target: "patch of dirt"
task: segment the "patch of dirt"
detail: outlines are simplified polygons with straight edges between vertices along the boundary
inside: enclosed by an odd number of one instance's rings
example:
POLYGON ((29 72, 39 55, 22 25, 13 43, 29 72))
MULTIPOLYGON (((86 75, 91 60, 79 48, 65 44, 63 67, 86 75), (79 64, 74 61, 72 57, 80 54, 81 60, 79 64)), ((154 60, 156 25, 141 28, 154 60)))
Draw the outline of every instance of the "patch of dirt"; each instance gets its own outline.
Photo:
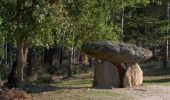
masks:
POLYGON ((166 86, 152 85, 142 85, 144 86, 140 86, 131 88, 113 88, 113 91, 117 93, 129 95, 127 96, 130 97, 130 100, 170 100, 170 86, 166 86))
MULTIPOLYGON (((145 85, 136 87, 128 88, 114 88, 110 90, 111 89, 92 89, 82 88, 62 89, 58 89, 52 92, 50 92, 50 91, 39 94, 32 94, 35 100, 47 100, 48 97, 48 100, 79 100, 81 99, 77 97, 83 97, 81 98, 87 97, 89 97, 84 100, 99 100, 99 97, 101 97, 100 91, 103 95, 103 98, 107 98, 104 100, 114 100, 112 99, 119 100, 170 100, 170 86, 166 86, 152 85, 145 85), (111 94, 119 94, 117 95, 116 95, 112 98, 111 94), (93 96, 88 96, 91 95, 93 96), (89 92, 90 90, 90 94, 89 92)), ((100 99, 102 100, 104 99, 100 99)))

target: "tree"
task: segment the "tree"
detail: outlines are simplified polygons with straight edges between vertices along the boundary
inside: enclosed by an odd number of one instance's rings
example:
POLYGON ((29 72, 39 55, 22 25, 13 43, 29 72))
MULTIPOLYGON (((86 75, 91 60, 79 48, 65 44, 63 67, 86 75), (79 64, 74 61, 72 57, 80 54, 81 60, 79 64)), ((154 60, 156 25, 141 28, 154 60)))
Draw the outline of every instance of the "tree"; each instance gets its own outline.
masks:
POLYGON ((16 58, 17 63, 16 74, 17 78, 16 79, 16 86, 19 87, 21 86, 21 81, 23 81, 23 68, 24 68, 26 64, 27 58, 28 47, 32 45, 36 42, 35 46, 36 45, 38 45, 49 46, 53 42, 51 38, 52 38, 52 30, 51 25, 52 23, 57 21, 54 21, 53 17, 59 18, 61 18, 56 16, 60 15, 65 13, 58 11, 61 11, 61 6, 59 3, 55 3, 55 2, 39 0, 39 1, 34 0, 30 1, 26 0, 25 1, 21 0, 17 0, 15 1, 11 0, 5 1, 7 0, 1 0, 0 3, 0 16, 2 20, 1 27, 2 34, 3 33, 10 34, 14 37, 14 41, 16 41, 16 49, 17 47, 16 58), (54 12, 55 9, 58 12, 54 12), (49 10, 53 9, 52 10, 52 11, 49 10), (59 8, 58 6, 59 4, 59 8))
POLYGON ((16 55, 17 68, 16 69, 16 87, 20 87, 23 80, 23 69, 26 64, 27 58, 28 47, 35 46, 43 46, 50 47, 54 43, 61 45, 73 47, 76 43, 81 45, 82 43, 86 41, 108 40, 118 40, 118 34, 120 30, 119 25, 116 21, 112 20, 112 17, 115 12, 119 12, 122 8, 127 6, 131 6, 137 3, 148 3, 148 0, 144 0, 140 1, 132 0, 123 1, 117 0, 111 0, 107 1, 99 0, 64 0, 62 1, 46 0, 2 0, 0 2, 0 18, 2 19, 2 23, 0 25, 1 32, 5 34, 10 34, 15 39, 12 41, 15 41, 17 50, 16 55))

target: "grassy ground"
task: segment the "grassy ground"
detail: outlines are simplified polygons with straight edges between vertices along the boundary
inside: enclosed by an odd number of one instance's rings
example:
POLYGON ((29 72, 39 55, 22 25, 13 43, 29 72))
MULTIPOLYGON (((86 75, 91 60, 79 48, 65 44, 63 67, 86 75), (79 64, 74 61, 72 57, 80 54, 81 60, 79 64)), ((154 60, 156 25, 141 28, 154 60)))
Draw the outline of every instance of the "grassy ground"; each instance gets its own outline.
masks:
MULTIPOLYGON (((90 72, 81 74, 77 74, 73 79, 66 79, 55 81, 54 83, 50 84, 50 89, 49 86, 43 86, 39 89, 42 89, 43 91, 32 94, 33 98, 33 100, 128 100, 130 97, 126 94, 123 93, 125 92, 118 93, 120 92, 115 92, 114 90, 100 89, 92 89, 93 75, 93 71, 91 70, 90 72)), ((170 66, 166 69, 164 69, 160 66, 163 66, 158 62, 151 62, 153 63, 144 64, 140 64, 144 74, 144 85, 157 85, 170 86, 170 66)), ((35 87, 34 88, 35 90, 35 87)))
POLYGON ((92 79, 93 73, 89 72, 91 73, 80 74, 82 75, 76 75, 74 79, 65 79, 61 81, 53 82, 55 83, 50 84, 50 86, 56 87, 56 90, 50 91, 51 92, 46 92, 34 94, 32 94, 33 98, 33 100, 124 100, 126 97, 126 100, 128 100, 129 97, 127 95, 120 93, 122 94, 117 93, 112 90, 106 89, 95 89, 91 88, 92 86, 92 79))
POLYGON ((151 84, 161 85, 170 86, 170 66, 167 66, 169 67, 165 69, 163 68, 161 63, 159 62, 153 62, 148 64, 144 64, 143 63, 142 68, 144 75, 144 84, 149 84, 153 85, 151 84))
POLYGON ((84 88, 80 88, 82 89, 64 89, 58 90, 51 92, 49 92, 41 94, 37 94, 33 96, 33 100, 116 100, 122 98, 120 99, 128 98, 122 94, 115 93, 110 90, 99 90, 84 88))

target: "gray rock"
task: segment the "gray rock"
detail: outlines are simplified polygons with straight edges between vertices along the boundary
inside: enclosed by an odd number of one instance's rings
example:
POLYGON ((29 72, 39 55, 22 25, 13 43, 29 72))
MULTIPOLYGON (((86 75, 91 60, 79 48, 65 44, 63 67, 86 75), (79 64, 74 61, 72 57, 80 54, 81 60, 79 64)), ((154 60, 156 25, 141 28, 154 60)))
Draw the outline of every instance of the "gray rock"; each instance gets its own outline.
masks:
POLYGON ((97 63, 97 65, 95 67, 94 75, 94 79, 93 86, 96 88, 106 88, 119 87, 120 83, 119 73, 118 72, 115 66, 111 63, 104 61, 106 62, 101 62, 97 63))
POLYGON ((105 61, 109 61, 115 63, 132 63, 144 61, 148 59, 152 56, 152 52, 150 50, 142 48, 143 47, 138 47, 135 45, 131 44, 119 43, 108 41, 102 41, 98 42, 93 42, 85 43, 82 47, 83 51, 87 54, 97 59, 103 60, 105 61))

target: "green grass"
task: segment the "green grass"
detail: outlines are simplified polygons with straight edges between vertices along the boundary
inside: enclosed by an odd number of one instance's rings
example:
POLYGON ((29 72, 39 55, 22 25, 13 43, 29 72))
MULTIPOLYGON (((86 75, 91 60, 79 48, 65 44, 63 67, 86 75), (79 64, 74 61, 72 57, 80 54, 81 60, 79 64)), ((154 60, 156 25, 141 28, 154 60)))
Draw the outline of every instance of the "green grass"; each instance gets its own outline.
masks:
POLYGON ((153 62, 148 64, 144 64, 143 63, 142 68, 144 75, 144 84, 155 85, 159 85, 170 86, 170 66, 167 66, 169 67, 165 69, 163 68, 161 63, 159 62, 153 62))
POLYGON ((58 82, 54 82, 56 83, 51 84, 52 86, 63 87, 71 87, 75 86, 84 87, 91 87, 92 85, 92 79, 88 78, 86 79, 75 79, 69 80, 65 80, 58 82))
POLYGON ((170 76, 145 76, 144 79, 144 84, 157 85, 170 86, 170 76))
POLYGON ((113 91, 115 90, 109 89, 94 89, 90 87, 92 87, 93 79, 92 81, 93 77, 92 79, 93 74, 90 72, 91 73, 87 73, 84 75, 80 74, 75 76, 77 78, 71 79, 66 79, 56 82, 55 82, 51 84, 50 85, 57 88, 56 90, 44 93, 42 93, 32 94, 33 98, 33 100, 126 100, 124 99, 128 100, 130 98, 125 94, 120 94, 113 91))
MULTIPOLYGON (((92 89, 93 75, 93 71, 90 71, 90 72, 83 74, 77 74, 74 79, 66 79, 55 82, 51 84, 50 85, 57 88, 56 90, 45 92, 47 93, 42 93, 32 94, 33 96, 33 100, 128 100, 128 99, 130 100, 130 97, 127 96, 127 94, 115 92, 114 90, 100 89, 92 89)), ((144 74, 144 85, 159 85, 170 86, 170 66, 166 69, 164 69, 160 66, 163 66, 158 62, 154 62, 152 63, 144 64, 140 64, 144 74)))
POLYGON ((81 79, 77 78, 79 79, 74 79, 68 80, 70 79, 59 81, 61 82, 57 82, 50 84, 50 85, 54 87, 58 87, 58 89, 54 91, 48 92, 47 93, 33 94, 33 100, 124 100, 126 97, 126 100, 128 100, 129 97, 127 95, 120 93, 122 94, 117 93, 110 89, 93 89, 91 88, 92 84, 92 80, 91 78, 81 79))

